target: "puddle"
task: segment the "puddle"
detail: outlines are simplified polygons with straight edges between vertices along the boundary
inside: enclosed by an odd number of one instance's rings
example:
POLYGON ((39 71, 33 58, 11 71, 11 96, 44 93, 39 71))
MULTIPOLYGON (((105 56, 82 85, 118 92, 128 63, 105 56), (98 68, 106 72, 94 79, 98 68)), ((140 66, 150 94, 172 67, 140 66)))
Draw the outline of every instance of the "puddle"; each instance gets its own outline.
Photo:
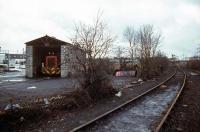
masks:
POLYGON ((4 82, 21 82, 26 80, 24 79, 14 79, 10 80, 1 80, 4 82))
POLYGON ((200 74, 193 72, 189 73, 193 76, 196 76, 200 74))
POLYGON ((21 82, 26 80, 24 79, 21 79, 17 80, 8 80, 11 82, 21 82))
POLYGON ((27 89, 36 89, 38 87, 34 86, 29 86, 31 87, 27 87, 27 89))

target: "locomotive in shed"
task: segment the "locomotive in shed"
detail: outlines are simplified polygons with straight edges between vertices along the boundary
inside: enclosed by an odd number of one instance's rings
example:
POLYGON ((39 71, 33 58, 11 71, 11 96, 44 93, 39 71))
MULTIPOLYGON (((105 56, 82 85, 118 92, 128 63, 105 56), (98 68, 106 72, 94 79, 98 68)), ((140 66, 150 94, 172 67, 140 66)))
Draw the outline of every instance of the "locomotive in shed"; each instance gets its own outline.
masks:
POLYGON ((59 65, 61 64, 58 64, 58 56, 54 55, 54 53, 49 53, 49 55, 45 56, 45 60, 43 61, 46 63, 42 63, 42 67, 41 71, 44 75, 51 76, 59 75, 60 73, 60 67, 59 65))

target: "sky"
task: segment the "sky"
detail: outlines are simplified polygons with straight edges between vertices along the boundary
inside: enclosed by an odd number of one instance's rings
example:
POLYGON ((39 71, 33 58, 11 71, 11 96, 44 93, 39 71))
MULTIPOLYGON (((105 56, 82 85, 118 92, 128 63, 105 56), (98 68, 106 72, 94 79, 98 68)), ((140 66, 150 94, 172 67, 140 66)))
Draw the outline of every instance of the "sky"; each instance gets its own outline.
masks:
POLYGON ((127 46, 123 39, 123 31, 127 25, 137 27, 147 24, 152 24, 154 28, 162 33, 163 39, 160 48, 163 51, 169 56, 175 54, 180 57, 185 57, 195 55, 195 50, 200 44, 200 0, 0 0, 0 45, 3 50, 9 50, 10 53, 21 53, 25 47, 24 43, 29 41, 46 35, 53 36, 64 41, 70 42, 69 38, 73 38, 73 31, 75 23, 82 22, 87 23, 91 23, 94 19, 99 9, 103 11, 103 18, 112 33, 117 36, 117 41, 113 44, 116 45, 127 46))

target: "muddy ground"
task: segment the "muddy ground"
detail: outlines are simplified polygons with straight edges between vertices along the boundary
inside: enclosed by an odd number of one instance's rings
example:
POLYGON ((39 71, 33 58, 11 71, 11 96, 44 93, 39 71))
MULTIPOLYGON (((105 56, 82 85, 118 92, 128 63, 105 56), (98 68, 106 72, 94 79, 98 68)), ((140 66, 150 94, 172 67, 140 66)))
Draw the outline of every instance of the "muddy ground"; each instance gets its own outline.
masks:
MULTIPOLYGON (((67 131, 73 128, 78 125, 82 124, 87 121, 92 119, 98 115, 104 113, 109 110, 118 106, 128 100, 132 98, 142 92, 154 86, 163 81, 171 75, 174 71, 174 69, 170 69, 156 79, 147 81, 141 84, 135 84, 134 86, 130 87, 125 87, 122 91, 122 96, 120 97, 116 97, 116 96, 108 98, 103 99, 96 103, 91 105, 84 108, 79 108, 71 110, 71 111, 63 109, 61 110, 56 109, 52 111, 46 110, 48 115, 43 118, 42 118, 31 120, 30 117, 34 117, 38 114, 37 112, 32 114, 28 116, 28 118, 24 117, 24 121, 21 122, 17 124, 13 124, 14 128, 9 127, 9 130, 14 131, 57 131, 61 132, 63 131, 67 131)), ((20 122, 20 117, 19 120, 20 122)))
POLYGON ((156 126, 157 128, 157 120, 161 118, 162 114, 167 108, 170 103, 173 99, 179 89, 180 89, 182 80, 183 80, 183 74, 179 73, 175 77, 171 79, 161 87, 154 90, 145 96, 138 99, 129 104, 117 111, 111 114, 103 119, 99 120, 95 123, 81 130, 80 132, 150 132, 155 129, 156 126))
POLYGON ((77 126, 82 124, 107 111, 114 108, 136 96, 141 93, 163 81, 167 78, 174 73, 174 69, 171 69, 167 71, 161 76, 154 80, 150 80, 141 84, 135 84, 134 86, 130 87, 125 87, 122 91, 122 96, 120 97, 115 96, 109 98, 105 98, 93 104, 88 107, 83 108, 79 108, 71 111, 64 111, 66 110, 59 111, 57 110, 52 113, 49 117, 27 125, 22 125, 18 128, 23 131, 25 130, 28 131, 55 131, 62 132, 68 131, 77 126))
MULTIPOLYGON (((74 91, 78 86, 78 83, 76 79, 72 78, 45 78, 35 79, 23 80, 26 78, 22 77, 13 77, 9 75, 6 75, 9 77, 1 77, 0 75, 0 110, 4 109, 9 102, 10 98, 11 99, 16 103, 20 103, 19 104, 27 102, 33 102, 38 98, 49 98, 56 95, 60 95, 67 94, 74 91), (11 81, 10 80, 16 80, 18 79, 22 80, 21 82, 17 82, 11 81), (8 79, 9 81, 7 82, 8 79)), ((124 85, 137 78, 125 77, 114 77, 112 76, 111 78, 113 86, 117 89, 121 88, 124 85)), ((20 74, 18 73, 14 73, 13 71, 13 74, 20 74)))
POLYGON ((187 70, 187 74, 188 78, 186 86, 183 91, 183 92, 168 118, 166 122, 161 130, 161 132, 176 132, 180 131, 185 132, 199 132, 200 130, 200 75, 191 75, 191 72, 187 70))

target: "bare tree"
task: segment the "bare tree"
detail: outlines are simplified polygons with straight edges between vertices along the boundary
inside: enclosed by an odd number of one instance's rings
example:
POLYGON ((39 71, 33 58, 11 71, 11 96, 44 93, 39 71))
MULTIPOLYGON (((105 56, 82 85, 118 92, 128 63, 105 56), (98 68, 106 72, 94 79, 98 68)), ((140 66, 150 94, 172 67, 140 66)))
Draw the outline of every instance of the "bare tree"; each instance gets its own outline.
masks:
POLYGON ((157 75, 161 73, 168 68, 169 63, 169 59, 168 58, 163 52, 159 51, 158 50, 155 56, 154 55, 152 62, 153 60, 154 67, 154 71, 156 75, 157 73, 157 75))
POLYGON ((118 60, 119 60, 119 65, 121 70, 122 70, 126 69, 126 65, 127 61, 126 63, 126 57, 125 57, 127 50, 126 48, 121 46, 117 46, 115 49, 115 51, 114 51, 118 60))
POLYGON ((153 26, 151 25, 145 25, 140 28, 140 29, 137 36, 138 36, 138 46, 139 58, 142 74, 143 77, 146 78, 150 78, 152 73, 154 72, 153 69, 154 71, 155 63, 154 65, 153 60, 157 51, 158 45, 160 44, 161 40, 161 34, 155 32, 153 26))
MULTIPOLYGON (((75 36, 73 39, 74 47, 78 49, 81 49, 82 52, 85 56, 85 58, 81 57, 78 53, 76 57, 78 61, 78 62, 82 68, 83 78, 82 87, 87 90, 92 96, 94 96, 101 87, 102 83, 97 86, 97 80, 99 84, 100 82, 101 83, 100 79, 101 80, 105 79, 106 77, 104 68, 101 65, 103 58, 107 55, 110 48, 114 40, 114 38, 111 34, 107 29, 108 29, 107 25, 103 22, 102 18, 102 14, 103 13, 99 12, 93 24, 91 25, 80 23, 81 24, 75 26, 75 36)), ((76 50, 79 51, 81 50, 76 50)))
POLYGON ((200 58, 200 44, 199 44, 196 50, 196 55, 198 58, 199 60, 200 58))
POLYGON ((118 46, 116 47, 114 52, 117 58, 121 58, 125 56, 126 50, 125 48, 121 46, 118 46))
POLYGON ((129 26, 127 26, 124 31, 123 36, 125 40, 129 43, 129 51, 128 49, 130 57, 132 61, 132 66, 134 63, 134 57, 136 57, 136 51, 137 37, 137 33, 133 27, 129 26))
POLYGON ((101 58, 108 54, 108 51, 111 46, 113 41, 114 41, 113 36, 108 32, 107 28, 108 28, 101 18, 102 18, 102 14, 103 13, 99 12, 95 20, 94 24, 90 25, 85 24, 81 23, 79 25, 75 25, 75 37, 73 40, 75 43, 77 45, 86 52, 87 57, 90 58, 101 58))

